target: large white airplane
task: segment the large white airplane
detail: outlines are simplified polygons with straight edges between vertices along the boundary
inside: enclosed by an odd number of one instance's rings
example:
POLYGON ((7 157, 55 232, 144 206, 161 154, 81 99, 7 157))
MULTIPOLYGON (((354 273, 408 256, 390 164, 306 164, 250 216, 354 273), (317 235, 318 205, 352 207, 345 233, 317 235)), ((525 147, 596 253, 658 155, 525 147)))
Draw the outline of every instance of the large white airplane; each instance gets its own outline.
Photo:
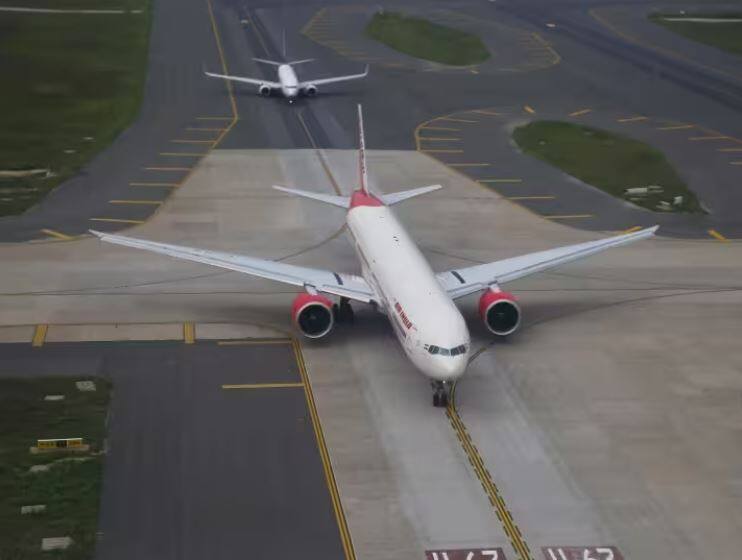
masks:
POLYGON ((465 373, 471 348, 467 325, 453 300, 480 292, 479 313, 486 327, 496 336, 506 336, 516 331, 521 323, 521 311, 515 297, 500 287, 508 282, 612 248, 650 237, 656 232, 657 226, 605 239, 556 248, 488 263, 435 273, 413 240, 391 210, 390 206, 419 195, 440 189, 440 184, 389 194, 375 194, 368 187, 361 105, 358 109, 360 147, 359 151, 360 185, 350 196, 338 196, 274 186, 278 190, 347 209, 346 220, 351 239, 361 264, 361 276, 310 268, 234 254, 155 242, 125 236, 90 231, 104 241, 206 264, 297 286, 303 289, 292 302, 291 313, 296 328, 308 338, 328 336, 337 320, 353 318, 349 300, 370 304, 387 316, 404 351, 416 367, 431 380, 434 390, 433 405, 447 406, 450 385, 465 373), (333 304, 328 295, 339 299, 339 304, 333 304))
POLYGON ((229 80, 258 86, 258 94, 268 97, 274 91, 280 91, 292 104, 296 97, 300 95, 313 96, 317 93, 318 87, 329 84, 363 78, 367 76, 369 69, 367 64, 363 73, 325 78, 308 81, 300 82, 292 66, 312 61, 312 59, 297 60, 283 63, 259 58, 253 60, 278 67, 277 72, 278 81, 273 81, 205 72, 206 76, 229 80))

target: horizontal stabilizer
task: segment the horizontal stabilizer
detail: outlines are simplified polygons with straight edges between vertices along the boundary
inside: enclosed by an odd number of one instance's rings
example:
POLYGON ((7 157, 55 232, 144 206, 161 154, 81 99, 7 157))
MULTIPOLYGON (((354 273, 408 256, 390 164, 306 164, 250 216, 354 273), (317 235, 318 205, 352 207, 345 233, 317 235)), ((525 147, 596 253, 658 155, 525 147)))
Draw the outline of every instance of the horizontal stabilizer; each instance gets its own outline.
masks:
POLYGON ((280 191, 299 196, 319 201, 346 209, 350 207, 350 198, 345 196, 332 195, 290 188, 274 185, 273 188, 280 191))
POLYGON ((385 194, 381 196, 384 203, 390 206, 411 198, 437 190, 443 187, 440 185, 430 185, 432 186, 427 186, 403 191, 389 194, 385 194))
POLYGON ((291 66, 296 65, 311 62, 315 60, 316 59, 310 58, 308 59, 303 59, 299 60, 289 61, 285 64, 293 65, 291 66))
POLYGON ((285 63, 265 59, 259 58, 253 58, 254 61, 275 66, 280 66, 285 63))

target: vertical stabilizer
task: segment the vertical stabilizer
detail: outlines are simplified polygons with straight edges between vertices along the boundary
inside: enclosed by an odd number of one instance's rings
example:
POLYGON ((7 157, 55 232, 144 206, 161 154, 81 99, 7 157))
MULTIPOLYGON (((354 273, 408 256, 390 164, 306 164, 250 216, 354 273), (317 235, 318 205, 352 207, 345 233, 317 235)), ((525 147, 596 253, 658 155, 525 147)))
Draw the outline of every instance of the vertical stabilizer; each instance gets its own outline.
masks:
POLYGON ((366 163, 365 141, 363 121, 362 106, 358 103, 358 116, 359 138, 359 162, 360 184, 360 188, 363 193, 368 194, 367 168, 366 163))

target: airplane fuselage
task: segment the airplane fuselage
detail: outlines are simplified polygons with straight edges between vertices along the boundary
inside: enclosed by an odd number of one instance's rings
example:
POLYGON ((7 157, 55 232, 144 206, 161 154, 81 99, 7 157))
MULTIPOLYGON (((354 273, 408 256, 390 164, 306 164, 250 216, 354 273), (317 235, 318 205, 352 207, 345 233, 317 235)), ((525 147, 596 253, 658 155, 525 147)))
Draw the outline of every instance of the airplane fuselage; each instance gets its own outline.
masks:
POLYGON ((300 92, 299 82, 296 74, 292 66, 288 64, 281 64, 278 68, 277 72, 280 85, 281 92, 287 99, 292 100, 298 96, 300 92))
POLYGON ((422 253, 390 209, 374 197, 357 191, 347 215, 347 224, 362 266, 362 275, 379 296, 381 310, 386 313, 405 352, 416 367, 434 381, 453 381, 465 373, 470 346, 470 336, 464 319, 455 304, 443 289, 422 253))

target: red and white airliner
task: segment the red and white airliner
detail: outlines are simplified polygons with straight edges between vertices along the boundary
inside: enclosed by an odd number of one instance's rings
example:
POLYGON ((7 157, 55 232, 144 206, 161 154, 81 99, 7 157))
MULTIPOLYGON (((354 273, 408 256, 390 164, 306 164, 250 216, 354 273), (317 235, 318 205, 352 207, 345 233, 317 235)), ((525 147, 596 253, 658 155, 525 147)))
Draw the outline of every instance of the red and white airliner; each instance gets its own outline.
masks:
POLYGON ((278 190, 347 209, 347 227, 362 268, 361 276, 298 266, 240 255, 155 242, 124 236, 90 231, 104 241, 219 267, 301 287, 303 291, 294 298, 291 312, 296 328, 308 338, 320 338, 329 334, 337 320, 352 319, 350 300, 371 304, 388 317, 404 351, 416 367, 432 381, 434 406, 447 406, 450 385, 465 373, 470 349, 470 338, 466 323, 453 300, 480 292, 479 312, 484 324, 496 336, 506 336, 516 332, 521 322, 521 311, 515 297, 501 289, 502 284, 615 247, 650 237, 656 232, 657 226, 605 239, 556 248, 493 262, 435 273, 389 206, 419 195, 440 189, 440 184, 389 194, 375 194, 368 187, 361 105, 358 106, 360 186, 349 196, 338 196, 274 186, 278 190), (328 295, 340 299, 335 305, 328 295))

